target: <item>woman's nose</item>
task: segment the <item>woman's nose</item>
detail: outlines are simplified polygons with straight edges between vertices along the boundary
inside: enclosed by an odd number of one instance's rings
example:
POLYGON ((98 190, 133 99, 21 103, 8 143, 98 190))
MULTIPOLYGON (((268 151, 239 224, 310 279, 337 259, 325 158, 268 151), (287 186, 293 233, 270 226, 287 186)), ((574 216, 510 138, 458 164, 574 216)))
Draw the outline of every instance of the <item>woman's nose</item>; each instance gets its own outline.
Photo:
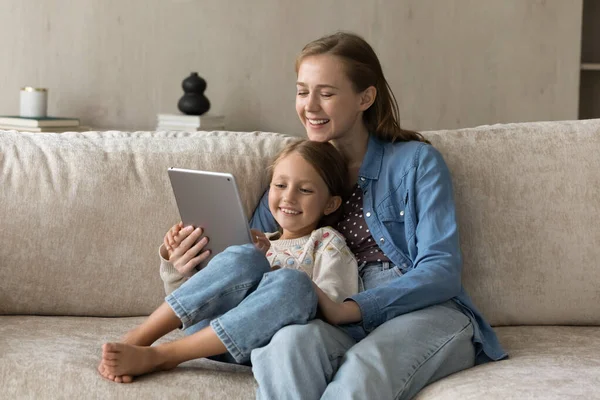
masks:
POLYGON ((318 97, 314 94, 311 93, 306 99, 305 110, 310 112, 319 111, 320 107, 319 101, 318 97))

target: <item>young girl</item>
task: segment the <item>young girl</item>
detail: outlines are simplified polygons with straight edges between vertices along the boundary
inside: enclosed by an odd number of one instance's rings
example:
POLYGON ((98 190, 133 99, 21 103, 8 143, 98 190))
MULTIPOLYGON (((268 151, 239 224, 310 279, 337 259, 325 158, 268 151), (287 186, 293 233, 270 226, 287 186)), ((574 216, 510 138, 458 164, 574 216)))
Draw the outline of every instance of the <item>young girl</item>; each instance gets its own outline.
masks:
MULTIPOLYGON (((342 236, 324 223, 339 209, 347 175, 346 163, 332 144, 306 141, 298 141, 285 148, 272 165, 272 176, 268 199, 269 207, 280 228, 279 232, 267 235, 254 230, 255 245, 234 246, 215 256, 206 267, 194 275, 166 298, 165 302, 141 325, 127 334, 122 343, 104 343, 101 363, 98 369, 103 376, 117 382, 130 382, 133 376, 157 370, 170 369, 187 360, 218 355, 228 352, 239 364, 249 361, 251 350, 266 345, 276 331, 288 324, 304 324, 315 317, 317 300, 329 303, 340 302, 358 292, 357 265, 342 236), (187 328, 204 320, 211 320, 210 325, 180 340, 151 347, 152 343, 174 329, 187 328)), ((179 223, 171 229, 165 237, 170 258, 194 267, 201 261, 198 257, 187 259, 176 249, 180 246, 187 249, 197 239, 200 229, 195 229, 192 234, 183 234, 179 223)))

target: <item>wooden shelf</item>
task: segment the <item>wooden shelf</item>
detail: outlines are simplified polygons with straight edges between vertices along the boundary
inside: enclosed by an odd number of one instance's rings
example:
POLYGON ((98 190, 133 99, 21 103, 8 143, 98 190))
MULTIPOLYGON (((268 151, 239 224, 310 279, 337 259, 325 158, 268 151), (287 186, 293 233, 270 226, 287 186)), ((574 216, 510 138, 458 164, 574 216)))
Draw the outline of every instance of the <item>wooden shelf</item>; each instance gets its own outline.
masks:
POLYGON ((594 71, 600 71, 600 63, 582 63, 581 66, 581 70, 594 71))

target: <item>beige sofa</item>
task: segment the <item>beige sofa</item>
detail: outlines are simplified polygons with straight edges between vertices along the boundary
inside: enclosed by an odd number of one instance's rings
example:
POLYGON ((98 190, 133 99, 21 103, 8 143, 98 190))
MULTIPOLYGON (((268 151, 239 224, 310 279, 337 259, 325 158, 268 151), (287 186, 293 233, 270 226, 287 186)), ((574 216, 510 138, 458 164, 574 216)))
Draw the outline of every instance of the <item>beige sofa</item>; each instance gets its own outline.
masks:
MULTIPOLYGON (((96 372, 102 342, 115 340, 139 322, 163 300, 163 287, 159 278, 157 250, 165 231, 179 218, 166 173, 168 166, 229 171, 237 176, 246 210, 250 214, 267 183, 263 173, 271 157, 290 139, 273 133, 232 133, 121 132, 48 134, 0 132, 0 397, 8 399, 143 398, 198 398, 253 399, 256 385, 249 368, 203 360, 186 363, 172 371, 143 376, 128 386, 105 381, 96 372)), ((430 385, 419 394, 418 399, 531 399, 600 398, 600 120, 497 125, 450 131, 425 132, 425 136, 442 152, 453 174, 464 259, 463 283, 480 309, 495 328, 511 359, 466 370, 430 385)))

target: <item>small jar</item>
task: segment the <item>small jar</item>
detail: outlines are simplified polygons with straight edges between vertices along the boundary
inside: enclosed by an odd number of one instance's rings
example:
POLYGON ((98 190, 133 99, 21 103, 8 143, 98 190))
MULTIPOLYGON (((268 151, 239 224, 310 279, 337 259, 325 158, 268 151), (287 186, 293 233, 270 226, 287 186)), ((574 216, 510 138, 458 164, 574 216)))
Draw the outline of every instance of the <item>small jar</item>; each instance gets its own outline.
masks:
POLYGON ((47 116, 47 98, 48 90, 44 88, 23 87, 20 92, 20 117, 37 118, 43 118, 47 116))

